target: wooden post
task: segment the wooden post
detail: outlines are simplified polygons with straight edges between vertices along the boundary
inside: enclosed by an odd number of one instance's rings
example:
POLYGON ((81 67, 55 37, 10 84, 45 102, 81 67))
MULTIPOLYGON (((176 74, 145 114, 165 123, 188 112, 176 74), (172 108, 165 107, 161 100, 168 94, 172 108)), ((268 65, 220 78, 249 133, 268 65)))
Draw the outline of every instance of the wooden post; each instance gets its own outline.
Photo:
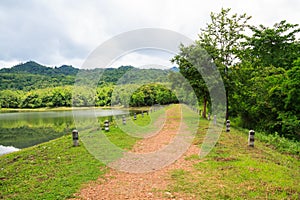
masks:
POLYGON ((248 144, 250 147, 254 147, 254 139, 255 131, 254 130, 250 130, 249 133, 248 144))
POLYGON ((227 120, 226 123, 226 132, 230 132, 230 120, 227 120))
POLYGON ((79 140, 79 135, 77 130, 73 130, 72 132, 73 146, 78 146, 79 145, 78 138, 79 140))

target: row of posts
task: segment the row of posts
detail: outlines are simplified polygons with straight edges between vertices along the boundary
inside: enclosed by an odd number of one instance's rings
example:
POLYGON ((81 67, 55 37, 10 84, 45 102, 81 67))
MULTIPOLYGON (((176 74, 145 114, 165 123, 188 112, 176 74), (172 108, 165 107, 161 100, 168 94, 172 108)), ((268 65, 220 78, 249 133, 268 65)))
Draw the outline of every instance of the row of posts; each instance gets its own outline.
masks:
MULTIPOLYGON (((248 139, 248 146, 250 147, 254 147, 254 143, 255 139, 254 138, 255 132, 254 130, 250 130, 249 132, 248 139)), ((226 120, 226 132, 230 132, 230 120, 226 120)), ((218 124, 216 122, 216 115, 214 115, 214 117, 213 121, 214 125, 218 124)))
MULTIPOLYGON (((255 132, 254 130, 250 130, 249 132, 248 141, 248 146, 250 147, 254 147, 254 143, 255 139, 254 138, 255 132)), ((79 135, 77 130, 73 130, 72 133, 73 142, 73 146, 78 146, 79 144, 78 139, 79 141, 79 135)), ((109 131, 109 120, 105 120, 104 123, 104 129, 105 131, 109 131)), ((230 132, 230 120, 226 120, 226 132, 230 132)), ((122 119, 123 126, 124 125, 126 125, 126 118, 123 114, 122 119)), ((215 126, 217 123, 216 115, 214 115, 214 117, 213 122, 215 126)), ((134 120, 138 119, 137 118, 137 114, 135 112, 133 116, 134 120)), ((141 116, 144 117, 144 112, 143 113, 142 111, 141 116)), ((208 117, 210 118, 210 114, 208 117)), ((149 112, 146 113, 149 114, 149 112)))
MULTIPOLYGON (((255 132, 254 130, 250 130, 249 132, 248 141, 248 146, 253 147, 254 147, 254 138, 255 132)), ((226 120, 226 132, 230 132, 230 120, 226 120)), ((200 115, 201 115, 201 110, 196 109, 198 108, 192 107, 191 109, 196 112, 200 115)), ((213 117, 213 124, 216 125, 217 123, 217 117, 215 114, 213 117)), ((208 120, 210 120, 211 116, 209 112, 208 115, 208 120)))
MULTIPOLYGON (((73 146, 78 146, 79 144, 79 135, 78 130, 73 130, 72 132, 73 146)), ((104 123, 104 129, 105 131, 109 131, 109 120, 105 120, 104 123)), ((123 126, 124 125, 126 125, 126 118, 123 114, 122 119, 123 126)), ((135 121, 137 118, 137 113, 134 113, 133 117, 135 121)), ((144 117, 144 113, 142 110, 141 116, 144 117)), ((147 111, 147 115, 149 115, 149 111, 147 111)), ((156 111, 156 109, 152 110, 154 111, 156 111)), ((150 110, 151 113, 153 111, 151 110, 150 110)))

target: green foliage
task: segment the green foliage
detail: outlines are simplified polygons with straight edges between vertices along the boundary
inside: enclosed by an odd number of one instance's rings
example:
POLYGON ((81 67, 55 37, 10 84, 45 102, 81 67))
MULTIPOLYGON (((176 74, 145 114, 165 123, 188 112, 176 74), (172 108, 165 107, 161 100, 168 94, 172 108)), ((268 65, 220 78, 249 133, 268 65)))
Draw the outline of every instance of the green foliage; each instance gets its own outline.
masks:
POLYGON ((256 132, 255 134, 255 138, 273 147, 279 151, 285 153, 292 154, 300 156, 300 142, 291 140, 279 135, 276 131, 275 134, 268 134, 260 132, 256 132))
POLYGON ((174 93, 163 85, 159 84, 147 84, 138 88, 132 95, 129 104, 131 106, 151 106, 155 104, 159 104, 163 105, 173 103, 177 103, 178 101, 174 93))
POLYGON ((229 16, 230 9, 222 9, 220 13, 211 13, 211 23, 207 24, 206 28, 202 28, 198 39, 191 45, 187 47, 180 46, 180 53, 171 60, 177 63, 181 73, 186 77, 198 96, 204 99, 203 104, 205 111, 206 101, 210 102, 208 91, 206 87, 208 81, 204 81, 196 69, 199 65, 201 70, 209 64, 203 62, 203 49, 207 52, 219 70, 223 80, 226 91, 226 120, 231 114, 231 118, 236 117, 240 117, 242 127, 264 131, 272 133, 278 132, 279 135, 300 140, 300 111, 299 107, 300 103, 299 77, 300 65, 300 43, 296 36, 300 31, 297 24, 292 24, 282 21, 269 28, 262 25, 258 27, 248 25, 247 23, 250 18, 245 14, 240 15, 236 14, 229 16), (249 36, 243 35, 247 27, 251 29, 253 35, 249 36))
POLYGON ((0 91, 0 107, 5 108, 18 108, 21 104, 22 100, 23 92, 19 91, 3 90, 4 91, 0 91))
POLYGON ((108 84, 97 87, 95 92, 92 88, 84 86, 66 86, 33 90, 28 92, 7 90, 0 91, 0 104, 2 108, 31 108, 52 107, 56 107, 85 106, 101 106, 122 105, 126 107, 129 105, 132 106, 150 106, 154 104, 160 104, 162 105, 179 102, 178 101, 174 93, 165 86, 160 84, 146 84, 139 88, 137 85, 114 86, 108 84), (131 92, 128 92, 128 89, 132 89, 137 88, 131 92))
POLYGON ((5 89, 30 91, 31 90, 61 86, 74 85, 75 79, 83 85, 90 86, 94 80, 98 80, 98 85, 100 86, 108 83, 117 84, 115 83, 124 84, 140 83, 159 82, 165 82, 167 76, 170 71, 169 70, 153 69, 138 69, 131 66, 122 66, 118 68, 110 68, 82 69, 78 69, 71 66, 64 65, 60 67, 55 67, 53 68, 44 66, 32 61, 17 65, 11 68, 5 68, 0 70, 0 90, 5 90, 5 89), (75 76, 80 72, 80 78, 75 76))
POLYGON ((68 76, 59 74, 57 75, 52 76, 35 74, 9 73, 1 73, 1 69, 0 71, 0 90, 10 89, 11 90, 20 90, 27 91, 44 88, 54 87, 66 85, 73 85, 75 80, 75 76, 68 76))
POLYGON ((247 37, 247 41, 245 44, 248 50, 243 53, 247 53, 253 65, 270 66, 281 67, 285 69, 290 69, 294 60, 298 59, 300 52, 300 43, 296 39, 296 34, 300 32, 300 28, 298 28, 298 24, 290 24, 284 20, 271 27, 266 27, 263 25, 258 26, 260 27, 250 26, 253 33, 252 37, 247 37))
POLYGON ((76 75, 78 71, 78 69, 74 68, 71 66, 64 65, 60 67, 58 67, 52 68, 41 65, 33 61, 29 61, 29 62, 19 64, 11 68, 5 68, 0 70, 1 73, 7 73, 26 74, 34 74, 50 76, 61 74, 62 75, 76 75))
POLYGON ((234 85, 234 81, 231 75, 231 68, 237 60, 239 56, 239 52, 243 49, 242 45, 241 45, 244 40, 244 33, 247 26, 247 22, 251 17, 247 16, 245 13, 241 15, 236 14, 230 15, 230 9, 226 9, 222 8, 220 13, 211 13, 210 17, 211 19, 211 23, 207 25, 206 29, 201 29, 199 36, 199 40, 194 43, 202 48, 208 53, 219 70, 223 80, 226 92, 226 119, 230 118, 229 117, 229 109, 230 103, 229 99, 233 94, 234 85))
MULTIPOLYGON (((202 117, 206 119, 206 112, 207 104, 209 100, 209 92, 206 84, 205 81, 198 70, 197 66, 193 65, 198 61, 196 61, 190 58, 193 57, 193 54, 203 55, 204 54, 198 51, 202 49, 197 49, 197 46, 193 45, 192 45, 188 47, 184 47, 182 44, 180 47, 180 51, 179 55, 176 55, 172 60, 173 64, 175 62, 179 67, 180 72, 188 81, 188 82, 194 90, 199 100, 201 97, 203 100, 203 108, 202 117)), ((178 73, 169 74, 172 81, 172 87, 176 87, 179 84, 183 87, 186 88, 184 85, 184 81, 182 81, 178 73), (178 81, 181 80, 180 84, 178 81)), ((196 56, 197 58, 201 56, 196 56)), ((198 66, 201 67, 203 66, 198 66)))
POLYGON ((282 68, 272 66, 266 67, 257 67, 253 68, 247 64, 236 70, 240 77, 247 75, 248 79, 241 80, 238 77, 237 80, 240 80, 239 90, 235 91, 234 100, 241 103, 234 105, 235 111, 242 119, 242 127, 260 130, 272 133, 278 132, 282 136, 299 140, 300 136, 299 128, 300 128, 299 114, 300 110, 299 105, 300 100, 299 93, 300 95, 299 86, 299 62, 295 61, 288 71, 282 68))

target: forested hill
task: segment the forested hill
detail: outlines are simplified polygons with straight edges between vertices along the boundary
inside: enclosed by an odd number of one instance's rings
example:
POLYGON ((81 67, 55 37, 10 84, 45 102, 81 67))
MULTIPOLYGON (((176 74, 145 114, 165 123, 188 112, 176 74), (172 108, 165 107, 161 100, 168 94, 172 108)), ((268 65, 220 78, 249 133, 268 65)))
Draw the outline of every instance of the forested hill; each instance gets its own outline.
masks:
POLYGON ((40 64, 33 61, 29 61, 29 62, 19 64, 11 68, 5 68, 0 70, 0 73, 6 73, 29 74, 44 75, 48 76, 57 75, 76 75, 78 72, 80 70, 71 66, 65 65, 60 66, 62 67, 55 67, 53 68, 44 66, 40 64))
POLYGON ((63 65, 59 67, 47 67, 33 61, 29 61, 15 66, 11 68, 5 68, 0 70, 0 90, 10 89, 11 90, 23 90, 27 91, 37 89, 53 87, 60 86, 73 85, 75 81, 78 72, 83 72, 91 74, 96 74, 94 78, 100 79, 96 75, 101 71, 101 80, 99 80, 99 84, 108 83, 112 83, 114 84, 118 82, 124 83, 141 82, 145 81, 160 82, 164 82, 168 79, 166 77, 171 70, 151 69, 138 69, 131 66, 122 66, 118 68, 113 68, 85 70, 72 67, 73 66, 63 65), (126 74, 125 78, 123 76, 126 74))

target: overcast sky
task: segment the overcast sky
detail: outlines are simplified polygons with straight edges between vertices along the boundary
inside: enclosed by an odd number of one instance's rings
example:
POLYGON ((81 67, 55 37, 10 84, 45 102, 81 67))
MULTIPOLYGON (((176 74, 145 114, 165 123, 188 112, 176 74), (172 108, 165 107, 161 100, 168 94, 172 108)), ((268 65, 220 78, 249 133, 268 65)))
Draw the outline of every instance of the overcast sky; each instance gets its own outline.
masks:
MULTIPOLYGON (((48 66, 59 66, 63 64, 72 65, 79 68, 92 51, 104 42, 119 34, 125 32, 142 28, 161 28, 175 31, 195 40, 200 28, 204 28, 206 24, 210 22, 210 12, 219 12, 222 8, 232 8, 231 12, 240 14, 245 13, 253 17, 249 23, 256 25, 262 24, 269 26, 284 19, 291 23, 300 23, 300 0, 214 0, 210 1, 196 0, 107 0, 92 1, 76 0, 0 0, 0 67, 10 67, 16 64, 32 60, 48 66)), ((126 65, 143 66, 149 64, 157 64, 165 66, 172 66, 169 60, 173 55, 164 52, 142 51, 129 54, 112 63, 113 68, 119 65, 126 65)))

